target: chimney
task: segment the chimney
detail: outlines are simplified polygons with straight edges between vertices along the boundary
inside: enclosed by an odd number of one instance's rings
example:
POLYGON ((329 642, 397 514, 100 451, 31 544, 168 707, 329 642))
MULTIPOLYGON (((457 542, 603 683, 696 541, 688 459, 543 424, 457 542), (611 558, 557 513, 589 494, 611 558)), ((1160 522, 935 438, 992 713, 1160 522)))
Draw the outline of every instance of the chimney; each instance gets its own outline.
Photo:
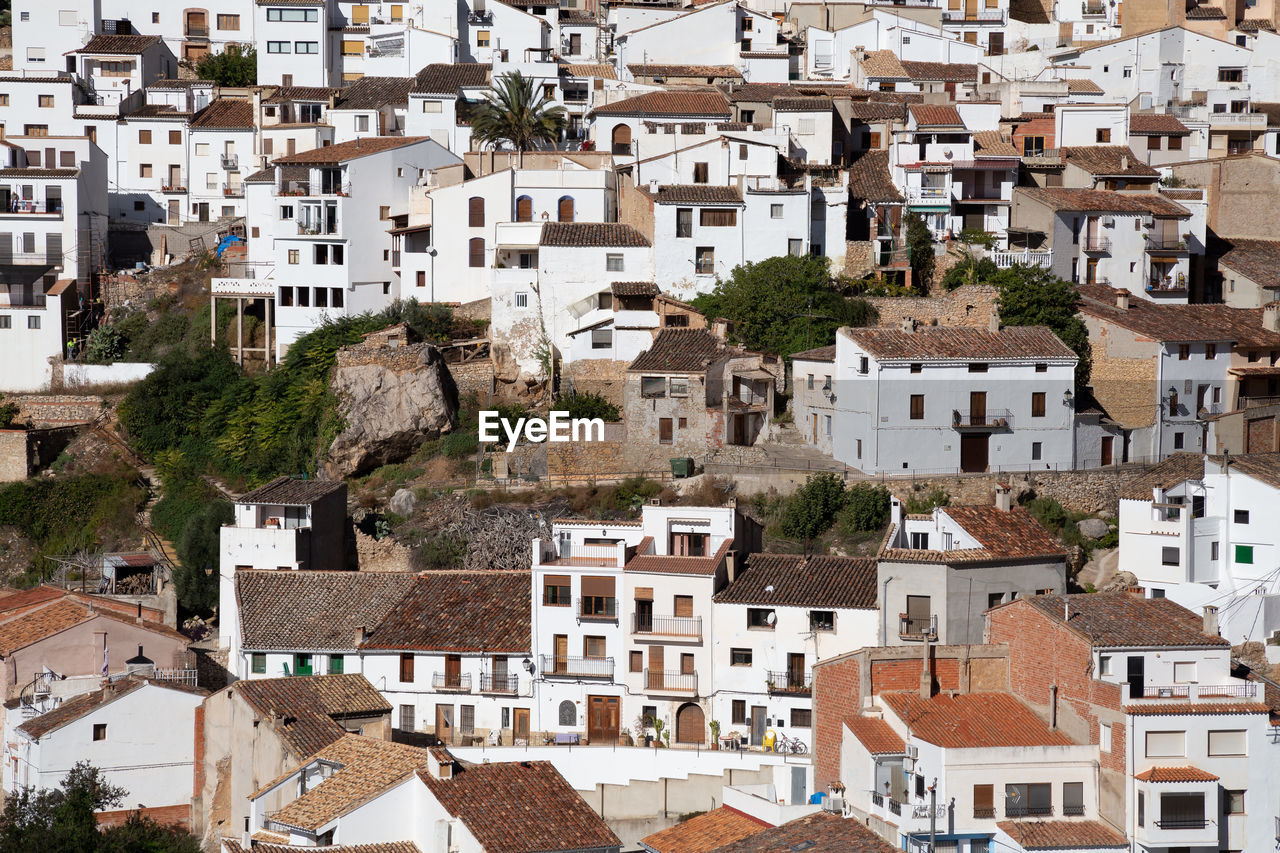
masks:
POLYGON ((902 502, 896 497, 891 497, 891 513, 890 524, 897 528, 900 535, 901 529, 903 511, 902 502))
POLYGON ((1119 310, 1123 310, 1127 311, 1129 308, 1129 300, 1131 293, 1130 291, 1124 288, 1120 288, 1115 291, 1116 301, 1116 306, 1119 310))
POLYGON ((728 583, 732 583, 736 580, 737 558, 737 554, 736 550, 729 550, 726 555, 726 566, 728 583))
POLYGON ((358 647, 368 638, 366 627, 362 625, 363 626, 357 626, 354 630, 354 636, 355 646, 358 647))
POLYGON ((1263 327, 1267 330, 1273 332, 1280 332, 1280 305, 1274 303, 1264 306, 1262 317, 1263 317, 1263 327))
POLYGON ((1123 172, 1127 171, 1129 167, 1129 159, 1127 155, 1121 155, 1120 164, 1120 171, 1123 172))
POLYGON ((659 191, 659 183, 658 179, 654 178, 649 180, 649 192, 654 195, 657 195, 659 191))
POLYGON ((1011 511, 1011 487, 1003 483, 997 483, 995 489, 995 505, 998 510, 1005 512, 1011 511))
POLYGON ((1206 605, 1203 609, 1203 625, 1202 629, 1204 633, 1214 636, 1219 636, 1218 610, 1218 606, 1206 605))
POLYGON ((989 316, 988 331, 992 333, 998 333, 1001 327, 998 312, 993 308, 989 316))
POLYGON ((929 642, 923 642, 922 646, 923 656, 920 680, 920 698, 927 701, 933 696, 933 645, 929 642))
POLYGON ((438 755, 436 750, 429 750, 427 757, 428 771, 431 776, 438 779, 452 779, 453 764, 452 760, 445 761, 438 755))
POLYGON ((910 334, 915 331, 915 322, 913 317, 903 317, 901 323, 901 330, 903 333, 910 334))
POLYGON ((858 64, 862 63, 867 58, 867 52, 865 46, 859 45, 854 48, 853 55, 854 62, 858 64))

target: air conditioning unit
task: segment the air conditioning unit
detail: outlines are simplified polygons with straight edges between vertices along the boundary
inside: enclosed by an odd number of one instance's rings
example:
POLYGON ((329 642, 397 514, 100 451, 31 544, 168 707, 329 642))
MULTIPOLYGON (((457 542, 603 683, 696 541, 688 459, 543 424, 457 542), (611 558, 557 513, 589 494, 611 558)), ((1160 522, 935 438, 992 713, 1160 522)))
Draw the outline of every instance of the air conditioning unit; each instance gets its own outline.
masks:
POLYGON ((918 747, 913 744, 907 744, 905 747, 905 753, 907 757, 914 760, 914 759, 918 758, 918 747))
POLYGON ((825 811, 843 813, 845 806, 845 801, 844 797, 839 797, 829 796, 823 800, 823 806, 825 811))
POLYGON ((1101 221, 1102 226, 1107 228, 1111 228, 1115 227, 1115 221, 1114 217, 1103 217, 1101 221))

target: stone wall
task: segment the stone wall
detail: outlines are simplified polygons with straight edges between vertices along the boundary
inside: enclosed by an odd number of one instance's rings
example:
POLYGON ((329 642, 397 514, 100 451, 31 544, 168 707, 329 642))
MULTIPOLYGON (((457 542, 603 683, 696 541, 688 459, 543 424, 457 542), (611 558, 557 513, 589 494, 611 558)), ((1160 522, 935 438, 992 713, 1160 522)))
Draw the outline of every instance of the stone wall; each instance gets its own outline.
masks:
POLYGON ((598 393, 616 406, 622 407, 624 400, 624 393, 628 363, 609 359, 590 359, 572 362, 562 369, 562 385, 567 384, 580 393, 598 393))
POLYGON ((1013 475, 1007 473, 995 474, 889 479, 884 482, 894 495, 904 499, 913 494, 921 495, 939 487, 951 495, 951 503, 958 505, 984 505, 994 503, 995 483, 1001 482, 1013 485, 1015 495, 1031 490, 1036 496, 1053 498, 1074 512, 1095 513, 1103 510, 1116 511, 1120 492, 1149 469, 1144 466, 1114 466, 1088 470, 1026 473, 1013 475))
POLYGON ((846 241, 846 252, 843 273, 848 276, 855 278, 864 278, 872 276, 875 270, 873 261, 874 257, 874 245, 872 241, 846 241))
POLYGON ((488 402, 493 384, 494 371, 492 361, 487 358, 478 358, 473 361, 462 363, 446 364, 457 388, 460 400, 470 395, 474 395, 477 401, 482 405, 488 402))
POLYGON ((997 312, 997 289, 988 285, 964 285, 952 291, 926 297, 872 297, 867 300, 880 312, 879 326, 898 327, 907 316, 925 325, 956 326, 986 328, 989 324, 991 315, 997 312))
POLYGON ((29 464, 28 435, 26 430, 0 430, 0 482, 12 482, 25 480, 30 474, 29 464))
POLYGON ((98 416, 106 405, 102 397, 95 395, 68 395, 64 394, 46 395, 28 394, 30 395, 8 395, 5 400, 19 405, 19 420, 29 420, 34 427, 52 427, 82 424, 91 422, 98 416))

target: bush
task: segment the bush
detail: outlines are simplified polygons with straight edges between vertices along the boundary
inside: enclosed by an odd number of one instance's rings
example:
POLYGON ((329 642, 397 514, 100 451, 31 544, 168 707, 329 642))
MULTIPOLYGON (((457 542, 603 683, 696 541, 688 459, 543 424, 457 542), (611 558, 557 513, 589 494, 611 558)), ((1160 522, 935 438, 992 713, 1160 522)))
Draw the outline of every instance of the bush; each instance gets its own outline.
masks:
POLYGON ((142 502, 142 491, 130 477, 110 474, 86 474, 78 476, 22 481, 0 487, 0 525, 11 525, 40 548, 34 566, 42 571, 45 567, 40 557, 55 554, 67 554, 94 547, 105 540, 114 541, 135 535, 135 515, 142 502))
POLYGON ((85 352, 85 360, 92 364, 108 364, 118 361, 123 358, 127 350, 127 342, 119 329, 111 325, 104 325, 94 329, 87 338, 85 352))
POLYGON ((844 509, 839 513, 838 523, 842 534, 863 533, 878 530, 886 523, 889 517, 891 496, 886 487, 863 482, 854 484, 846 493, 844 509))
POLYGON ((179 602, 187 610, 201 614, 209 614, 218 603, 219 587, 220 529, 234 520, 233 505, 222 499, 203 505, 187 522, 176 544, 176 550, 180 565, 175 569, 173 578, 179 602))
POLYGON ((918 494, 911 494, 904 503, 903 511, 907 514, 930 514, 934 508, 949 505, 950 497, 942 488, 937 487, 922 495, 918 494))
POLYGON ((593 392, 581 393, 562 394, 556 397, 551 408, 557 411, 566 411, 571 418, 584 418, 591 419, 598 418, 606 422, 615 422, 621 419, 620 409, 601 395, 593 392))
POLYGON ((806 482, 788 500, 781 519, 781 532, 788 538, 808 541, 820 535, 830 528, 837 514, 844 505, 845 494, 843 481, 834 473, 820 473, 807 478, 806 482))
POLYGON ((195 70, 198 79, 211 80, 222 86, 237 87, 254 85, 257 81, 256 52, 252 46, 244 47, 230 43, 221 53, 211 53, 204 56, 196 63, 195 70))
MULTIPOLYGON (((0 406, 0 429, 5 429, 9 428, 17 417, 20 411, 20 407, 16 404, 12 403, 2 403, 0 406)), ((4 400, 1 395, 0 400, 4 400)))

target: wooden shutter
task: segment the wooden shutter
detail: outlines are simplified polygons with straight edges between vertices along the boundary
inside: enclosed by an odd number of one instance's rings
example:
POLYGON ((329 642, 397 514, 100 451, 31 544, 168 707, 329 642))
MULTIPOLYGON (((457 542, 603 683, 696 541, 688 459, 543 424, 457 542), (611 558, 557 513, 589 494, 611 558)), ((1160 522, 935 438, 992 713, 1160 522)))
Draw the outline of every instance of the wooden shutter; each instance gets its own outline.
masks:
POLYGON ((354 5, 352 8, 352 23, 356 25, 365 25, 369 23, 370 15, 369 6, 365 5, 354 5))
POLYGON ((710 209, 704 208, 700 210, 700 223, 702 226, 723 227, 736 226, 736 217, 737 211, 734 209, 710 209))
POLYGON ((693 597, 686 595, 675 595, 673 603, 673 613, 674 617, 691 618, 693 615, 693 597))
POLYGON ((993 785, 989 784, 973 785, 973 798, 975 817, 982 817, 994 815, 994 806, 993 785))
POLYGON ((615 577, 584 577, 582 579, 582 597, 599 597, 612 598, 615 594, 615 577))
POLYGON ((694 674, 694 655, 690 653, 683 653, 681 656, 681 674, 694 674))
POLYGON ((521 222, 528 222, 532 221, 532 198, 523 196, 517 199, 516 212, 516 221, 521 222))
POLYGON ((485 248, 485 242, 483 238, 472 238, 469 242, 469 266, 473 268, 479 268, 484 266, 485 248))
POLYGON ((558 222, 574 222, 574 202, 573 198, 567 196, 560 199, 558 205, 558 222))
POLYGON ((636 588, 634 594, 634 598, 638 601, 653 601, 653 588, 636 588))
POLYGON ((469 227, 483 227, 485 223, 484 199, 481 197, 471 197, 468 203, 468 223, 469 227))
POLYGON ((414 681, 414 655, 410 653, 404 653, 400 655, 400 682, 410 683, 414 681))
POLYGON ((671 444, 673 439, 673 422, 671 418, 661 418, 659 421, 659 439, 660 443, 671 444))

